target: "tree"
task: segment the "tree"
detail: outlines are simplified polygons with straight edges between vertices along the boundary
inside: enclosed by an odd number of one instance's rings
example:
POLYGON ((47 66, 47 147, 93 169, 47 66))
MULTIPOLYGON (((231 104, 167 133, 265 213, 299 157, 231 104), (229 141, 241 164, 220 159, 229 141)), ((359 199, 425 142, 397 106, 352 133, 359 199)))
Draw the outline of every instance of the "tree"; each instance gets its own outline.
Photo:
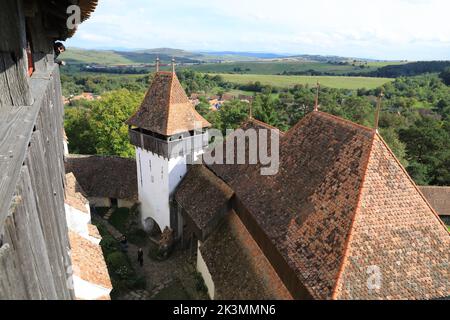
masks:
POLYGON ((395 130, 395 129, 391 127, 392 128, 380 128, 380 133, 381 135, 392 151, 404 167, 408 167, 408 162, 406 159, 406 145, 402 142, 399 139, 398 135, 395 130))
POLYGON ((281 102, 277 99, 275 99, 269 92, 264 94, 260 94, 256 96, 253 102, 253 114, 255 118, 263 122, 276 127, 282 130, 286 130, 288 128, 285 121, 283 121, 283 115, 282 111, 279 107, 281 102))
POLYGON ((227 102, 220 108, 218 112, 221 120, 217 121, 218 126, 216 128, 221 130, 225 134, 227 129, 236 129, 248 118, 249 114, 249 104, 245 102, 242 102, 238 100, 234 100, 227 102))
POLYGON ((95 137, 91 129, 90 124, 91 112, 88 108, 82 107, 70 107, 65 110, 65 118, 64 125, 67 136, 69 143, 69 147, 70 153, 79 154, 95 154, 96 150, 95 145, 95 137))
POLYGON ((447 86, 450 86, 450 67, 448 67, 441 72, 439 76, 442 80, 447 86))
POLYGON ((450 167, 447 166, 450 161, 450 131, 442 123, 442 122, 430 117, 423 117, 414 123, 414 125, 406 129, 401 129, 399 133, 400 140, 406 144, 407 159, 410 163, 409 171, 412 176, 417 182, 422 181, 434 184, 450 184, 450 180, 444 177, 450 177, 450 167))
POLYGON ((90 120, 90 126, 96 140, 95 147, 97 154, 104 155, 115 155, 125 157, 134 157, 134 149, 129 142, 128 132, 128 128, 125 122, 137 109, 143 100, 143 94, 128 91, 125 88, 117 91, 113 91, 103 95, 101 99, 93 103, 92 112, 90 120))
POLYGON ((198 113, 204 117, 211 111, 210 109, 210 105, 206 99, 207 98, 201 97, 199 98, 199 102, 195 108, 198 113))

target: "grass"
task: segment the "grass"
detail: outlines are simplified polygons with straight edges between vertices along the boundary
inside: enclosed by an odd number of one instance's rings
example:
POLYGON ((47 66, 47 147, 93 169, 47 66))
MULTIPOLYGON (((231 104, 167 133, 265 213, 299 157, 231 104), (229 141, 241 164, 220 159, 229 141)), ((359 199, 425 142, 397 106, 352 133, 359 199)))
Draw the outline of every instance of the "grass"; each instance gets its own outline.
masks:
POLYGON ((117 230, 124 234, 127 232, 127 223, 129 218, 130 212, 131 211, 127 208, 116 208, 111 215, 110 219, 109 220, 110 224, 114 226, 117 230))
POLYGON ((113 287, 111 294, 112 299, 117 298, 130 291, 146 288, 146 281, 145 277, 140 277, 133 268, 128 256, 120 248, 119 242, 110 234, 108 230, 98 218, 93 218, 93 222, 97 227, 102 237, 100 244, 103 252, 113 287))
POLYGON ((112 51, 87 50, 83 50, 74 48, 70 48, 70 50, 68 50, 62 54, 61 54, 60 58, 68 62, 72 62, 88 64, 93 64, 91 63, 100 64, 114 65, 123 64, 132 64, 133 62, 132 60, 128 59, 117 53, 112 51))
POLYGON ((270 75, 244 74, 220 74, 226 81, 239 84, 246 84, 258 81, 265 85, 270 85, 276 87, 292 87, 299 84, 315 86, 318 80, 322 86, 334 88, 347 89, 358 89, 360 88, 373 89, 393 80, 394 79, 383 78, 361 77, 351 77, 329 76, 292 76, 270 75))
POLYGON ((177 280, 172 282, 169 286, 163 289, 154 297, 153 296, 153 300, 191 300, 191 298, 188 294, 183 286, 180 281, 177 280))
POLYGON ((199 72, 210 73, 235 73, 237 69, 242 70, 238 73, 251 74, 257 74, 274 75, 281 74, 284 72, 306 72, 312 70, 319 72, 330 73, 337 75, 343 75, 349 73, 365 73, 377 70, 378 68, 389 65, 400 64, 399 62, 371 62, 364 68, 360 68, 358 64, 354 66, 350 65, 336 65, 323 62, 303 61, 281 61, 273 62, 264 61, 260 62, 241 62, 219 63, 210 63, 185 67, 199 72))

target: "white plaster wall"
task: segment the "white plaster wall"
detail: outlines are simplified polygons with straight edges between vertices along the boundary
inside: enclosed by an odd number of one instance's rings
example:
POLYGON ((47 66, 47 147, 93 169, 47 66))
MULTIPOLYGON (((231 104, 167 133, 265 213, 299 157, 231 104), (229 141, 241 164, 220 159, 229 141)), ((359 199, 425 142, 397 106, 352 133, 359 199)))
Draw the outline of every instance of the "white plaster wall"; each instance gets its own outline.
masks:
POLYGON ((139 200, 141 204, 141 214, 142 224, 144 225, 145 220, 150 217, 156 221, 161 229, 162 231, 166 226, 170 227, 169 189, 168 163, 167 159, 164 158, 140 148, 136 148, 139 200))
POLYGON ((210 273, 206 264, 201 254, 200 247, 202 242, 198 241, 197 258, 197 270, 202 276, 208 290, 208 294, 212 301, 213 299, 214 301, 214 295, 215 289, 211 274, 210 273))
MULTIPOLYGON (((79 234, 85 238, 89 237, 88 225, 91 221, 90 213, 86 213, 72 207, 67 204, 65 204, 66 221, 69 229, 79 234)), ((90 207, 87 205, 88 209, 90 207)))
MULTIPOLYGON (((145 225, 145 221, 148 217, 154 219, 162 231, 166 226, 171 228, 170 221, 170 213, 169 198, 171 193, 173 193, 187 172, 187 156, 180 156, 175 158, 167 159, 151 152, 140 148, 136 148, 137 174, 138 181, 139 199, 141 206, 141 212, 142 224, 145 225)), ((201 150, 194 154, 194 158, 198 160, 198 156, 204 152, 201 150)))
POLYGON ((89 197, 89 200, 90 204, 96 207, 111 207, 111 202, 109 198, 93 197, 89 197))
POLYGON ((169 190, 170 194, 173 193, 180 182, 187 172, 187 170, 186 157, 180 157, 170 159, 168 164, 169 180, 169 190))
POLYGON ((80 276, 73 275, 74 291, 77 299, 88 300, 96 300, 102 297, 109 295, 111 290, 102 287, 91 283, 84 280, 79 277, 80 276))
POLYGON ((64 139, 63 141, 64 151, 64 155, 69 155, 68 143, 67 140, 64 139))
POLYGON ((118 199, 118 207, 121 208, 129 208, 133 207, 136 202, 131 200, 123 199, 118 199))

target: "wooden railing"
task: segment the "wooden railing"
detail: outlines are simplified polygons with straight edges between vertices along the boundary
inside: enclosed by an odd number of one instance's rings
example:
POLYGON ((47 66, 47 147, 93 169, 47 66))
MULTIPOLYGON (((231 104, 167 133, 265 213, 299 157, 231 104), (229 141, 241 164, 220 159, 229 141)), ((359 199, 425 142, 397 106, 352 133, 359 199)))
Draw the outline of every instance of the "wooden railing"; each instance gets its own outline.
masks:
POLYGON ((129 134, 130 140, 133 145, 164 157, 169 158, 186 155, 203 149, 208 146, 208 142, 204 135, 197 135, 185 137, 171 141, 167 141, 138 131, 138 129, 130 129, 129 134))

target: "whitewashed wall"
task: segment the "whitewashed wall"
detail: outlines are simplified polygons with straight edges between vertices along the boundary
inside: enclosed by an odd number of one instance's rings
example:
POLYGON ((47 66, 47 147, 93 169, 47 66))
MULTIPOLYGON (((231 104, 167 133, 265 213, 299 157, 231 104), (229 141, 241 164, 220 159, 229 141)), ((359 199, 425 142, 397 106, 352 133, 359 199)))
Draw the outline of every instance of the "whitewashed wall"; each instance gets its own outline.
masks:
POLYGON ((169 189, 168 161, 164 158, 140 148, 136 148, 137 174, 138 182, 139 200, 141 204, 141 216, 142 224, 145 225, 145 220, 149 218, 155 219, 162 231, 166 226, 170 227, 169 189))
POLYGON ((96 207, 111 207, 111 202, 109 198, 93 197, 89 197, 88 199, 91 205, 95 206, 96 207))
POLYGON ((136 203, 136 201, 124 199, 118 199, 118 207, 121 208, 132 208, 136 203))
POLYGON ((87 209, 87 213, 74 208, 65 203, 65 207, 66 219, 69 230, 70 229, 86 238, 89 237, 88 225, 91 221, 91 218, 89 209, 89 205, 86 205, 87 209))
POLYGON ((212 301, 214 299, 214 295, 215 289, 214 283, 212 279, 212 277, 204 260, 201 254, 200 247, 202 242, 198 241, 197 258, 197 270, 202 276, 204 280, 206 286, 208 290, 208 294, 212 301))
POLYGON ((96 300, 105 296, 109 296, 110 290, 86 281, 75 275, 73 275, 73 279, 75 295, 77 299, 86 300, 96 300))

